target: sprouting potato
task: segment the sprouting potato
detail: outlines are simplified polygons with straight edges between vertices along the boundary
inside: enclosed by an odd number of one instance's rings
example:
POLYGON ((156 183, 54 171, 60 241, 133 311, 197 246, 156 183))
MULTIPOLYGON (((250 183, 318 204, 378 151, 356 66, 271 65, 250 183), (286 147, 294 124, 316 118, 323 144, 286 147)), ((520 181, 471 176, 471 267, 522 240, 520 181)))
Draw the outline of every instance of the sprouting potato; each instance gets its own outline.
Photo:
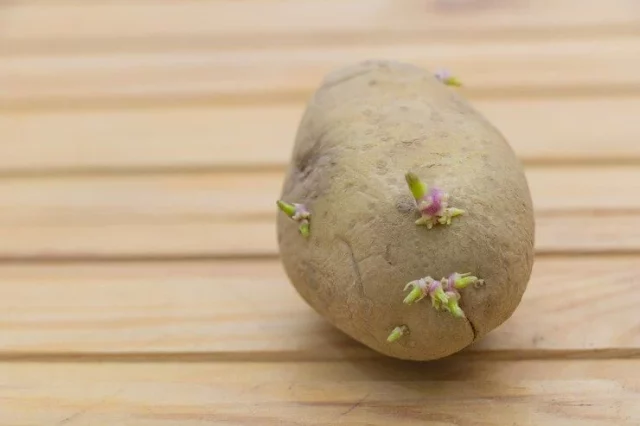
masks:
POLYGON ((376 351, 392 357, 415 360, 437 359, 458 352, 506 321, 518 306, 529 281, 534 259, 534 223, 532 203, 523 168, 503 135, 458 93, 459 80, 406 64, 389 61, 367 61, 330 72, 309 102, 300 123, 281 196, 277 225, 280 254, 289 279, 305 301, 338 329, 376 351))

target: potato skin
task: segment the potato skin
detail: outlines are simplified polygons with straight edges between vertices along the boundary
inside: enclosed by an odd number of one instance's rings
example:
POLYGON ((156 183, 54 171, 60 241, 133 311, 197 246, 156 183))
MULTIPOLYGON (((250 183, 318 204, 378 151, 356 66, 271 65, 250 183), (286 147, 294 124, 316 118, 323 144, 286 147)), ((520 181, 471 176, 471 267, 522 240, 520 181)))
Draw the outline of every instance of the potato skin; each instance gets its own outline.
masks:
POLYGON ((297 225, 283 214, 277 216, 277 234, 282 261, 289 279, 305 301, 338 329, 374 350, 391 357, 414 360, 429 360, 444 357, 459 351, 507 320, 518 306, 529 281, 534 259, 534 223, 532 203, 523 169, 505 138, 455 91, 437 80, 431 72, 408 64, 386 61, 366 61, 331 72, 310 100, 299 127, 280 199, 305 204, 311 211, 311 236, 305 240, 298 232, 297 225), (410 306, 402 304, 405 283, 428 275, 437 279, 455 272, 470 272, 486 281, 484 287, 463 289, 460 304, 468 319, 458 318, 432 308, 428 298, 410 306), (450 226, 438 226, 430 230, 413 224, 419 215, 403 176, 408 170, 417 174, 426 184, 438 186, 450 193, 450 205, 466 210, 466 214, 455 219, 450 226), (392 328, 405 323, 411 332, 392 344, 385 341, 392 328))

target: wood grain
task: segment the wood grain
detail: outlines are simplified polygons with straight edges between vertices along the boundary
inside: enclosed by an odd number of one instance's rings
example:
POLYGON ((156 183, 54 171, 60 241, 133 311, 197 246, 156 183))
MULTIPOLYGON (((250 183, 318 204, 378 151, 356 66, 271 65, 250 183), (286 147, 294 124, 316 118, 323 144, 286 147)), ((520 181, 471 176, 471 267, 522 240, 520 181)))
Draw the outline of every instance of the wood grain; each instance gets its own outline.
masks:
MULTIPOLYGON (((132 223, 182 223, 192 221, 213 221, 223 219, 249 220, 262 219, 272 220, 276 212, 275 202, 280 194, 285 172, 281 168, 276 170, 193 172, 162 173, 86 174, 77 175, 9 177, 0 180, 0 225, 56 225, 73 224, 90 225, 132 223)), ((633 166, 528 166, 524 169, 534 203, 535 210, 544 216, 574 213, 578 215, 588 213, 631 214, 640 209, 640 168, 633 166)), ((403 171, 396 177, 403 188, 403 171)))
POLYGON ((0 421, 3 425, 343 425, 635 425, 640 424, 640 277, 640 120, 640 6, 631 0, 181 0, 13 0, 0 3, 0 421), (421 364, 384 358, 339 332, 305 303, 290 284, 276 255, 275 204, 305 101, 327 71, 348 63, 369 58, 398 59, 434 69, 447 66, 465 82, 461 92, 507 136, 526 169, 536 213, 536 263, 528 289, 514 316, 483 339, 447 359, 421 364))
MULTIPOLYGON (((44 173, 48 171, 67 170, 177 169, 181 168, 282 166, 288 162, 304 103, 285 103, 265 106, 208 106, 135 108, 84 110, 59 110, 31 113, 8 111, 0 115, 0 171, 44 173)), ((478 100, 473 102, 476 108, 502 131, 524 163, 583 163, 640 161, 640 123, 636 118, 636 111, 640 110, 640 98, 625 99, 608 97, 597 97, 585 99, 478 100)))
POLYGON ((540 97, 594 94, 601 95, 636 96, 640 91, 640 35, 606 39, 578 40, 559 40, 552 43, 541 41, 468 43, 391 44, 380 46, 367 45, 285 49, 277 48, 232 51, 214 49, 191 52, 176 51, 95 55, 21 55, 0 57, 0 104, 1 108, 62 107, 70 104, 97 105, 112 103, 123 105, 133 101, 168 102, 195 100, 219 103, 238 102, 272 102, 284 99, 306 100, 329 71, 360 60, 383 58, 408 62, 433 70, 443 67, 451 69, 464 81, 465 87, 462 91, 468 97, 497 98, 508 96, 540 97))
MULTIPOLYGON (((174 360, 190 359, 190 354, 203 356, 203 360, 298 361, 370 359, 380 357, 337 331, 305 304, 289 283, 279 261, 252 261, 169 262, 120 262, 99 264, 20 265, 0 264, 0 361, 6 356, 85 354, 176 354, 174 360)), ((597 258, 538 258, 531 281, 520 306, 507 322, 460 356, 482 355, 480 359, 639 357, 640 353, 640 320, 638 316, 640 263, 638 256, 616 256, 597 258)), ((399 283, 399 298, 404 283, 399 283)))
MULTIPOLYGON (((276 255, 275 204, 284 177, 282 171, 238 172, 223 172, 173 174, 37 177, 9 178, 0 180, 0 258, 11 259, 154 257, 251 256, 276 255)), ((617 252, 636 252, 640 249, 640 171, 635 167, 586 167, 528 167, 527 172, 536 211, 538 253, 599 252, 610 250, 617 252)))
POLYGON ((167 39, 174 40, 187 37, 192 41, 199 38, 222 39, 225 45, 234 47, 268 41, 291 44, 309 44, 320 39, 322 43, 360 42, 371 39, 385 41, 397 39, 408 33, 414 38, 464 38, 471 40, 486 37, 525 37, 533 32, 537 38, 551 37, 555 39, 558 35, 588 30, 590 34, 638 30, 640 11, 635 3, 623 0, 563 0, 530 2, 518 1, 483 1, 450 2, 431 0, 352 0, 319 2, 312 0, 282 1, 247 0, 240 2, 231 0, 170 2, 161 0, 137 1, 65 1, 19 0, 4 6, 3 37, 8 42, 41 41, 91 41, 90 46, 100 47, 100 41, 106 39, 120 39, 128 43, 134 40, 160 43, 167 39), (447 7, 447 3, 467 3, 461 7, 447 7))
MULTIPOLYGON (((208 221, 200 222, 168 223, 106 223, 93 225, 71 224, 50 226, 33 224, 7 227, 0 242, 0 262, 62 261, 69 260, 80 261, 136 259, 140 260, 149 259, 164 260, 179 259, 260 258, 277 256, 276 229, 272 220, 261 220, 244 222, 231 220, 208 221)), ((540 256, 550 255, 627 254, 638 253, 640 249, 640 216, 613 213, 605 215, 574 215, 543 217, 537 217, 536 242, 536 253, 540 256)))
POLYGON ((4 402, 2 419, 10 424, 64 424, 83 425, 108 424, 163 425, 170 424, 193 425, 217 424, 234 425, 330 425, 355 424, 380 425, 456 424, 579 425, 596 426, 637 424, 640 419, 640 409, 637 404, 640 391, 640 379, 636 365, 629 361, 530 362, 467 362, 451 359, 420 370, 413 364, 389 361, 348 363, 276 364, 246 363, 200 364, 18 364, 0 365, 0 400, 4 402))

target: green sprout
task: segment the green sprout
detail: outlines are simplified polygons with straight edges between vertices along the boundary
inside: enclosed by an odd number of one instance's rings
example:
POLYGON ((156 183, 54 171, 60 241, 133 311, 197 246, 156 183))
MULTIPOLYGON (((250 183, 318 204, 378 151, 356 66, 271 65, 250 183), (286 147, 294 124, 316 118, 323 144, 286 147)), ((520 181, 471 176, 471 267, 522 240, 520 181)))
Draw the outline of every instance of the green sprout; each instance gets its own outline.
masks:
POLYGON ((299 223, 299 231, 301 235, 305 238, 309 236, 310 232, 310 220, 311 214, 303 204, 289 203, 285 202, 281 200, 277 200, 277 205, 281 211, 285 213, 289 218, 299 223))
POLYGON ((407 172, 405 178, 421 216, 415 223, 416 225, 425 226, 429 229, 433 228, 436 224, 445 225, 450 225, 453 218, 463 215, 465 211, 458 208, 448 206, 449 194, 437 188, 430 188, 425 184, 412 172, 407 172))
POLYGON ((408 283, 405 287, 404 291, 411 289, 409 293, 402 302, 409 305, 417 302, 428 296, 431 300, 432 307, 438 311, 443 310, 447 311, 457 318, 465 318, 464 311, 460 308, 459 303, 461 296, 459 290, 463 289, 470 285, 482 284, 484 281, 468 273, 453 273, 449 277, 436 280, 428 276, 408 283))
POLYGON ((435 72, 435 77, 439 80, 444 84, 448 86, 455 87, 461 87, 462 85, 461 81, 456 77, 452 75, 448 70, 444 69, 435 72))
POLYGON ((418 200, 423 198, 427 193, 428 189, 427 185, 422 182, 417 175, 411 172, 405 173, 405 179, 415 200, 418 200))
POLYGON ((407 326, 406 325, 402 325, 394 328, 391 332, 387 338, 387 342, 390 343, 394 342, 398 340, 403 336, 406 334, 408 334, 409 330, 407 326))

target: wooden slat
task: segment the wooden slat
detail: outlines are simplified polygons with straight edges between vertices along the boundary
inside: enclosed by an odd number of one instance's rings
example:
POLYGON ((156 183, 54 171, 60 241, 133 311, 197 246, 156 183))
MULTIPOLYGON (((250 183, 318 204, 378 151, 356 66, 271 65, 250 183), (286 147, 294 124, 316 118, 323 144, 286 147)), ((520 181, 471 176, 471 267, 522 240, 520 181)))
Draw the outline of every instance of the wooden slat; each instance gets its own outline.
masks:
MULTIPOLYGON (((157 174, 73 175, 30 177, 12 177, 0 179, 0 226, 43 225, 51 226, 75 224, 84 226, 150 223, 170 224, 227 219, 243 220, 271 219, 277 210, 275 205, 285 178, 283 169, 248 172, 233 171, 157 174)), ((631 214, 640 209, 640 168, 635 166, 526 166, 525 172, 536 210, 543 216, 576 213, 624 213, 631 214)), ((404 171, 398 171, 399 177, 403 176, 404 171)))
MULTIPOLYGON (((305 104, 295 103, 249 107, 208 107, 204 106, 173 108, 50 111, 41 113, 7 112, 0 115, 0 171, 41 171, 52 170, 184 167, 281 166, 288 162, 298 124, 305 104)), ((636 118, 640 105, 640 98, 624 99, 594 97, 586 99, 500 100, 482 100, 473 102, 474 106, 501 130, 523 162, 596 161, 640 161, 640 123, 636 118)))
POLYGON ((258 43, 266 38, 285 43, 308 42, 320 37, 323 42, 361 41, 365 39, 387 40, 407 34, 419 34, 429 38, 454 37, 475 38, 495 34, 517 36, 535 31, 538 37, 587 28, 592 32, 601 32, 637 29, 640 11, 635 3, 623 0, 564 0, 523 2, 509 1, 375 0, 316 1, 312 0, 278 1, 251 0, 237 1, 114 1, 109 2, 20 0, 9 3, 3 10, 3 35, 9 41, 30 41, 34 40, 51 42, 75 40, 127 39, 191 37, 223 38, 226 43, 258 43), (446 5, 467 3, 460 8, 446 5))
POLYGON ((193 52, 131 53, 97 55, 15 56, 0 57, 0 107, 63 106, 79 102, 93 106, 115 101, 125 106, 128 101, 175 101, 193 99, 224 103, 236 99, 249 102, 279 100, 283 98, 305 100, 317 86, 324 75, 334 69, 360 60, 381 58, 405 61, 434 70, 444 66, 453 70, 465 83, 464 93, 470 96, 489 98, 516 95, 538 96, 594 93, 627 95, 640 90, 640 36, 627 36, 613 39, 576 40, 559 40, 552 43, 538 41, 506 43, 502 41, 472 44, 467 43, 397 44, 374 46, 367 45, 284 49, 280 48, 230 51, 222 49, 193 52))
MULTIPOLYGON (((162 262, 40 265, 0 265, 0 358, 12 354, 120 354, 150 353, 204 354, 214 360, 293 360, 302 361, 353 358, 370 358, 378 356, 336 330, 307 306, 289 283, 278 260, 262 261, 162 262)), ((636 256, 610 256, 599 258, 540 258, 536 261, 532 278, 521 304, 509 320, 460 356, 482 353, 482 359, 563 358, 571 357, 638 356, 640 352, 640 318, 636 313, 640 300, 640 258, 636 256)))
POLYGON ((638 121, 633 112, 640 110, 640 6, 627 0, 468 1, 458 10, 445 10, 437 0, 197 0, 56 1, 16 0, 0 5, 0 331, 0 424, 123 425, 429 424, 640 425, 640 316, 640 195, 638 121), (306 305, 290 284, 278 260, 274 225, 275 205, 303 102, 327 70, 368 56, 399 59, 430 67, 447 66, 466 81, 463 90, 507 136, 526 165, 535 205, 537 258, 530 286, 512 319, 463 352, 422 366, 381 357, 334 329, 306 305))
MULTIPOLYGON (((276 229, 272 220, 263 220, 243 222, 227 220, 208 222, 192 222, 172 224, 139 223, 121 224, 99 224, 86 226, 70 224, 57 226, 37 225, 14 226, 3 229, 3 238, 0 242, 0 260, 6 261, 83 259, 90 260, 131 258, 136 259, 159 258, 163 259, 252 257, 277 256, 276 229)), ((538 255, 565 254, 636 253, 640 250, 640 217, 636 215, 612 214, 605 215, 582 215, 543 217, 537 217, 536 242, 536 251, 538 255)))
POLYGON ((536 217, 536 250, 537 254, 569 253, 598 253, 603 254, 633 252, 637 252, 640 247, 640 217, 635 214, 570 214, 562 216, 536 217))
POLYGON ((197 364, 16 364, 0 365, 0 399, 4 402, 0 420, 5 424, 56 424, 91 425, 121 424, 146 426, 176 424, 187 425, 341 425, 345 424, 394 425, 452 424, 583 425, 587 426, 634 425, 640 421, 638 368, 630 361, 575 362, 571 364, 560 362, 459 363, 451 360, 434 364, 434 368, 419 368, 414 364, 391 362, 366 363, 272 364, 251 363, 197 364))
MULTIPOLYGON (((282 171, 262 172, 226 172, 165 175, 125 175, 9 178, 0 182, 0 258, 37 258, 151 256, 187 257, 194 256, 276 255, 275 201, 279 195, 283 179, 282 171)), ((619 251, 632 252, 640 250, 640 170, 635 167, 612 167, 529 167, 527 172, 536 211, 537 225, 537 249, 539 253, 619 251)))

